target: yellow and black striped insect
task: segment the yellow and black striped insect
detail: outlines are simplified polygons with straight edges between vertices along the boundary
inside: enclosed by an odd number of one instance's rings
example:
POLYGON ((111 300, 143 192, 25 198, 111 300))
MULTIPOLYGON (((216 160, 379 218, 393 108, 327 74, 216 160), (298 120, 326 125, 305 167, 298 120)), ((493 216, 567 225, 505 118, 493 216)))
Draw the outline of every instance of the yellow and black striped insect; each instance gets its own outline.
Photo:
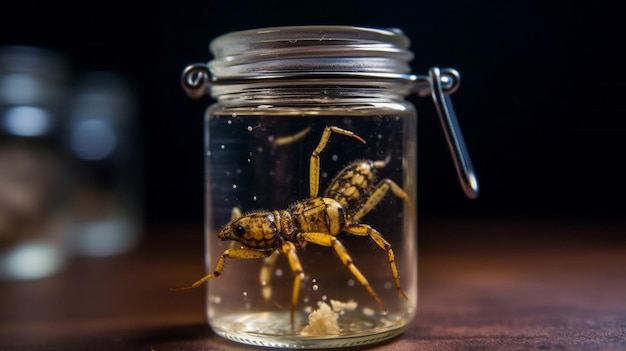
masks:
POLYGON ((320 172, 320 156, 333 133, 344 135, 365 143, 364 139, 352 132, 335 126, 330 126, 325 128, 319 143, 310 156, 309 186, 310 190, 309 198, 294 203, 286 209, 269 211, 255 211, 242 215, 237 209, 233 213, 233 218, 216 236, 222 240, 231 240, 239 242, 242 246, 225 250, 218 260, 214 272, 203 277, 189 286, 173 289, 180 290, 195 288, 207 281, 220 275, 227 259, 269 258, 261 270, 261 281, 266 281, 271 274, 270 270, 278 252, 286 256, 294 276, 291 299, 290 317, 292 326, 304 271, 295 252, 309 243, 333 248, 341 261, 381 308, 386 309, 365 277, 353 263, 349 254, 337 237, 341 233, 370 237, 378 247, 386 252, 396 288, 404 299, 409 300, 401 287, 399 275, 395 262, 394 253, 390 245, 375 228, 360 222, 384 197, 390 191, 406 203, 414 216, 415 210, 407 193, 390 179, 384 179, 376 183, 376 170, 386 166, 386 161, 359 160, 353 162, 341 170, 332 181, 323 196, 318 196, 320 172))

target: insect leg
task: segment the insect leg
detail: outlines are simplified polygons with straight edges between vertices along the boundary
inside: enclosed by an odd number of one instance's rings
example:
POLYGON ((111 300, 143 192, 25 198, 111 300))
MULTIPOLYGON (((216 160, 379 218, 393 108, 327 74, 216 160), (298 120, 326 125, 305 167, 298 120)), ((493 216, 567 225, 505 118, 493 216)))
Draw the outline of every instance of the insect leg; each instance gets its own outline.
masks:
POLYGON ((241 210, 237 207, 236 206, 232 208, 231 213, 231 217, 230 219, 231 221, 241 217, 242 215, 242 214, 241 210))
POLYGON ((377 230, 370 226, 365 224, 351 224, 346 227, 345 231, 351 234, 361 236, 368 236, 382 249, 386 252, 388 256, 388 260, 392 273, 397 290, 401 294, 404 299, 408 301, 408 297, 402 289, 400 284, 400 280, 398 271, 397 267, 395 263, 395 256, 390 243, 385 240, 380 234, 377 230))
POLYGON ((295 142, 301 139, 307 135, 310 131, 311 130, 311 126, 307 126, 307 127, 300 131, 294 134, 288 136, 276 138, 271 145, 276 146, 281 146, 290 144, 295 142))
POLYGON ((260 258, 267 257, 268 253, 262 251, 258 251, 244 248, 237 248, 233 249, 229 249, 225 250, 218 260, 214 272, 203 277, 189 286, 185 286, 181 287, 171 288, 171 290, 189 290, 198 287, 207 281, 213 278, 217 277, 221 274, 224 267, 225 262, 226 258, 241 259, 245 259, 260 258))
POLYGON ((310 169, 309 173, 310 195, 311 198, 317 197, 319 192, 320 161, 319 153, 320 154, 326 146, 333 132, 351 137, 363 143, 365 143, 364 139, 352 132, 335 126, 327 126, 324 130, 321 138, 317 146, 312 153, 310 159, 310 169))
POLYGON ((305 241, 315 244, 328 247, 332 247, 342 262, 359 282, 367 291, 379 306, 384 310, 386 310, 385 306, 378 297, 365 277, 353 263, 352 259, 345 248, 337 238, 331 235, 323 233, 303 233, 302 236, 305 241))
POLYGON ((277 260, 280 255, 279 251, 274 251, 272 255, 264 259, 263 265, 260 271, 259 280, 261 284, 262 288, 262 294, 264 299, 267 300, 271 299, 272 291, 271 285, 270 283, 273 271, 277 260))
POLYGON ((358 221, 373 209, 385 196, 390 189, 398 198, 399 198, 405 201, 414 217, 416 214, 416 210, 412 203, 408 194, 403 189, 390 179, 384 179, 379 182, 370 196, 358 212, 352 217, 352 221, 358 221))
POLYGON ((294 319, 295 311, 299 296, 301 282, 303 274, 303 270, 296 253, 296 249, 295 245, 291 242, 286 241, 282 243, 281 252, 287 256, 289 264, 294 275, 294 281, 292 289, 292 295, 290 313, 290 319, 292 327, 294 326, 294 319))

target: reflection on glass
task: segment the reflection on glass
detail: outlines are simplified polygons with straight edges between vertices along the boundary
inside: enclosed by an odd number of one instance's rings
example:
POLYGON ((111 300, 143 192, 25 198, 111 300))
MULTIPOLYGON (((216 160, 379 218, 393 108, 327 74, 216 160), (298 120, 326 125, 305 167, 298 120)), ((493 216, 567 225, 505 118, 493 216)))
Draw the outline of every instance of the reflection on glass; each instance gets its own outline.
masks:
POLYGON ((4 128, 10 133, 17 136, 37 136, 47 134, 50 127, 50 117, 46 110, 39 107, 29 106, 15 106, 7 109, 4 118, 4 128))
POLYGON ((111 125, 102 120, 86 119, 75 124, 70 137, 71 146, 72 150, 79 159, 95 161, 105 159, 112 156, 117 143, 117 136, 111 125))

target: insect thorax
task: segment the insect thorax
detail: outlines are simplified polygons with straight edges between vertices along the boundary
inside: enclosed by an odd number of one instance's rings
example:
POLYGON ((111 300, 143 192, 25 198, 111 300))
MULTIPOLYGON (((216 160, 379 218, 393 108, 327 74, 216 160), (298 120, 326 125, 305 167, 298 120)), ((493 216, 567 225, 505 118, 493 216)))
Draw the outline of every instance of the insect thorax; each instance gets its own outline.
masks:
POLYGON ((337 235, 343 230, 346 224, 346 213, 343 207, 334 199, 318 197, 297 202, 290 206, 289 211, 297 232, 302 233, 306 232, 311 233, 324 233, 332 235, 337 235))

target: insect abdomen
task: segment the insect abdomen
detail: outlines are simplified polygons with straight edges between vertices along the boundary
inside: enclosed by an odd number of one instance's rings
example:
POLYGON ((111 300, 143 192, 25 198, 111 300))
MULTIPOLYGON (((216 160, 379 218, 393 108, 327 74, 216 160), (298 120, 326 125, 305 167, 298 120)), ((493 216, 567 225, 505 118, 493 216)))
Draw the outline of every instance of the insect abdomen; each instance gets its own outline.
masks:
POLYGON ((342 205, 348 214, 352 214, 360 209, 370 195, 372 187, 376 177, 373 165, 371 161, 356 161, 347 166, 334 178, 323 196, 334 199, 342 205))

